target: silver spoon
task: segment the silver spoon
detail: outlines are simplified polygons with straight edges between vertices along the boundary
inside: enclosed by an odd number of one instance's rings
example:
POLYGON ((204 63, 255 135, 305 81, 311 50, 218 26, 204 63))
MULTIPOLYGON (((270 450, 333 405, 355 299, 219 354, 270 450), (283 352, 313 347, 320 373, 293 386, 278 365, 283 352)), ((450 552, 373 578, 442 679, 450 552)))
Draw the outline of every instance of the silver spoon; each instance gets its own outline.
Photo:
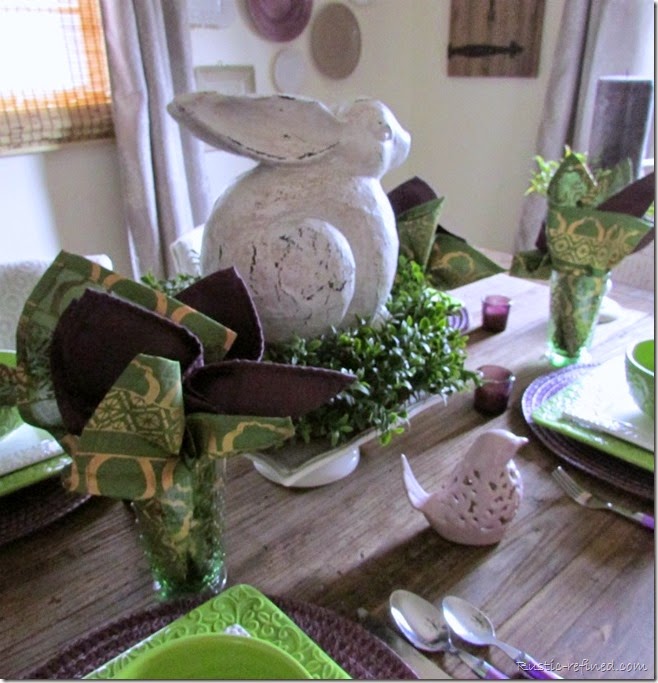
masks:
POLYGON ((459 656, 462 661, 481 678, 495 680, 508 679, 509 677, 484 660, 456 647, 452 642, 449 629, 444 623, 440 610, 423 598, 411 592, 404 590, 396 590, 390 595, 389 603, 391 616, 401 633, 418 649, 433 652, 446 652, 459 656))
POLYGON ((514 660, 525 675, 537 679, 561 679, 562 677, 548 670, 532 657, 526 653, 498 639, 495 634, 494 626, 487 616, 477 608, 468 602, 456 596, 448 596, 442 600, 443 614, 448 625, 460 638, 475 645, 492 645, 497 647, 514 660))

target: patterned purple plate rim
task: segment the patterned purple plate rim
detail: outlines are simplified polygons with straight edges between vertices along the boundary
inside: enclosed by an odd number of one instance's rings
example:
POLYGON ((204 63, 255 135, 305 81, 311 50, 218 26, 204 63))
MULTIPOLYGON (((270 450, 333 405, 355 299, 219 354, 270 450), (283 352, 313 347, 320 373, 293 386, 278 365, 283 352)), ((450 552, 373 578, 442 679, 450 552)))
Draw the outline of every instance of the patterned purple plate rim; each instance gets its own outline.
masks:
POLYGON ((470 322, 468 311, 465 306, 448 316, 448 319, 452 327, 463 333, 467 331, 469 326, 470 322))
POLYGON ((610 456, 591 446, 539 425, 532 420, 532 413, 546 400, 591 370, 596 365, 576 365, 566 367, 535 379, 526 389, 522 398, 522 412, 527 423, 536 436, 552 451, 559 457, 573 466, 623 490, 649 500, 654 500, 654 478, 652 473, 610 456))
POLYGON ((67 492, 62 486, 58 476, 34 484, 0 497, 0 546, 30 534, 45 527, 76 509, 87 501, 90 497, 67 492))

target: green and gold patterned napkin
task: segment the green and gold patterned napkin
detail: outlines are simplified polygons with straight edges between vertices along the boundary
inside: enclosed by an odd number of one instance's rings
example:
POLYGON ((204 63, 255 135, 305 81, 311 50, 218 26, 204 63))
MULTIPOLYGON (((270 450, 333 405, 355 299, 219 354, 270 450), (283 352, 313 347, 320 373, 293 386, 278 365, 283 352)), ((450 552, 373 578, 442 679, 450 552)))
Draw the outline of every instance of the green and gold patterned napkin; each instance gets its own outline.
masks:
POLYGON ((483 254, 469 245, 465 240, 449 232, 439 224, 439 218, 444 202, 424 180, 414 177, 392 190, 388 195, 395 214, 401 252, 421 265, 433 286, 441 290, 451 289, 505 271, 483 254))
POLYGON ((181 493, 190 488, 188 464, 201 457, 214 459, 254 449, 266 448, 282 443, 294 433, 290 418, 278 418, 220 415, 201 413, 185 414, 180 363, 168 359, 138 355, 128 366, 101 402, 79 437, 69 435, 62 440, 74 463, 66 478, 66 487, 73 491, 134 500, 144 500, 177 489, 181 493))
POLYGON ((444 202, 444 198, 436 198, 408 209, 397 216, 396 220, 400 243, 400 250, 404 255, 420 264, 425 271, 429 261, 438 223, 438 219, 444 202))
POLYGON ((597 181, 585 162, 575 154, 569 154, 559 166, 549 185, 547 194, 549 206, 545 228, 540 232, 537 249, 515 253, 510 270, 511 275, 541 279, 549 279, 552 270, 595 276, 607 273, 626 256, 649 242, 653 238, 654 226, 643 218, 653 201, 654 173, 650 174, 609 195, 627 175, 613 170, 597 181))
POLYGON ((586 357, 612 268, 633 252, 652 231, 654 227, 642 218, 652 200, 647 203, 646 193, 651 177, 644 178, 602 201, 610 190, 609 186, 601 186, 580 156, 572 153, 567 155, 554 174, 548 187, 548 212, 545 229, 545 248, 515 254, 509 274, 522 277, 551 278, 549 330, 549 358, 554 365, 562 365, 581 361, 586 357))
POLYGON ((18 405, 25 422, 51 431, 74 461, 64 479, 66 487, 73 491, 134 500, 183 496, 195 464, 250 450, 260 450, 280 444, 294 434, 291 418, 319 407, 354 381, 354 375, 317 368, 278 365, 261 361, 260 325, 248 293, 234 268, 198 281, 187 297, 211 315, 227 316, 238 330, 232 329, 187 304, 104 269, 82 257, 61 252, 26 301, 17 334, 17 368, 0 365, 0 404, 18 405), (243 332, 256 338, 240 347, 251 358, 223 360, 237 336, 243 332))

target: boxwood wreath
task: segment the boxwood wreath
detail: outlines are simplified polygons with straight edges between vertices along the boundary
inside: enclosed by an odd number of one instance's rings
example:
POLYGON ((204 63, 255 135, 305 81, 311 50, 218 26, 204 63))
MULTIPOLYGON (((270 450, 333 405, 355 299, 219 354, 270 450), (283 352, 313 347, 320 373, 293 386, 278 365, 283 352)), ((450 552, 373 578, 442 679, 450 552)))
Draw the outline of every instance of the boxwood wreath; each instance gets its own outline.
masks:
MULTIPOLYGON (((446 396, 464 389, 469 381, 477 382, 475 373, 464 368, 467 338, 449 323, 449 316, 461 307, 450 295, 431 287, 421 266, 410 258, 400 254, 396 278, 386 307, 387 317, 382 324, 375 326, 360 318, 353 327, 342 330, 336 329, 312 339, 296 338, 286 343, 267 346, 263 360, 296 365, 309 365, 350 372, 357 376, 357 381, 327 404, 295 421, 296 437, 306 442, 326 440, 331 447, 337 446, 374 427, 382 444, 387 445, 395 435, 404 432, 410 404, 430 394, 446 396)), ((149 274, 141 278, 144 282, 173 296, 195 280, 194 276, 181 275, 165 280, 158 280, 149 274)))

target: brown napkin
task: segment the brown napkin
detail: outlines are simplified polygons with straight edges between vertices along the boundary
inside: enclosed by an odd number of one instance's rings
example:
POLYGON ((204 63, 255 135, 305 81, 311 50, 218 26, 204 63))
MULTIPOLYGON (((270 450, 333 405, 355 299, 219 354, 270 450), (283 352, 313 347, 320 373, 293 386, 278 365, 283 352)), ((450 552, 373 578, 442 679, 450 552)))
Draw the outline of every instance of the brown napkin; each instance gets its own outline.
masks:
POLYGON ((50 350, 50 369, 58 406, 67 431, 79 435, 99 403, 134 357, 141 353, 180 361, 184 377, 193 368, 203 364, 203 348, 198 338, 186 328, 153 312, 112 295, 88 289, 80 298, 71 302, 61 315, 53 334, 50 350))
POLYGON ((228 268, 209 275, 198 281, 176 295, 176 299, 199 311, 212 319, 221 323, 237 333, 237 337, 224 359, 239 358, 261 360, 264 350, 264 340, 261 324, 254 304, 246 285, 235 268, 228 268))
POLYGON ((198 411, 234 415, 262 415, 297 418, 321 406, 352 383, 356 377, 345 373, 319 368, 270 363, 262 363, 245 360, 232 360, 204 366, 196 371, 184 382, 186 411, 190 413, 198 411))

